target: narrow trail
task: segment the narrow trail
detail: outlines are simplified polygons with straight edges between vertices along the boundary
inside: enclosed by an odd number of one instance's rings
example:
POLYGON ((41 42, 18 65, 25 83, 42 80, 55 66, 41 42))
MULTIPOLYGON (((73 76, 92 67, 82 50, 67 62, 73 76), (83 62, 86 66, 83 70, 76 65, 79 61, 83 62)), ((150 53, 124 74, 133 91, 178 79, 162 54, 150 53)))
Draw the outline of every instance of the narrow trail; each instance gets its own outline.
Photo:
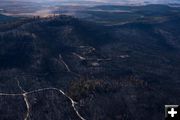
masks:
POLYGON ((60 53, 59 56, 59 62, 60 60, 61 64, 62 62, 65 67, 67 71, 68 72, 73 74, 77 77, 79 78, 81 76, 77 73, 72 71, 63 59, 62 55, 60 53))
POLYGON ((106 59, 101 58, 95 59, 90 59, 89 57, 89 59, 82 56, 74 52, 73 54, 72 52, 73 55, 77 57, 81 60, 86 60, 91 61, 95 60, 100 61, 111 61, 113 59, 109 58, 104 58, 106 59))
POLYGON ((60 53, 59 55, 59 60, 63 63, 66 68, 68 72, 72 72, 71 71, 69 67, 65 62, 63 59, 62 55, 60 53))
POLYGON ((19 80, 17 80, 17 83, 20 90, 24 93, 26 92, 21 86, 19 80))
POLYGON ((82 55, 80 55, 76 53, 71 53, 76 56, 81 60, 86 60, 86 58, 81 56, 82 55))
MULTIPOLYGON (((56 88, 52 88, 54 87, 50 88, 46 88, 38 89, 32 91, 21 93, 11 93, 13 94, 9 93, 0 93, 0 96, 23 96, 27 109, 27 112, 25 117, 24 120, 28 120, 29 119, 30 111, 30 103, 28 101, 28 95, 35 93, 41 92, 44 91, 52 90, 56 91, 60 93, 64 96, 70 100, 71 104, 72 107, 78 117, 82 120, 86 120, 85 118, 81 116, 81 115, 78 111, 75 106, 75 105, 78 103, 73 100, 73 99, 60 89, 56 88)), ((21 86, 18 87, 22 88, 21 86)))
POLYGON ((26 93, 21 94, 23 95, 24 100, 26 104, 27 110, 26 115, 24 119, 25 120, 29 120, 27 119, 31 117, 29 116, 30 114, 30 103, 28 101, 28 97, 26 93))
POLYGON ((31 117, 29 117, 30 113, 30 103, 28 101, 28 97, 25 90, 24 90, 20 84, 19 80, 17 80, 17 82, 19 89, 24 93, 22 95, 25 103, 26 105, 27 113, 26 111, 26 115, 24 119, 25 120, 29 120, 27 119, 31 117))

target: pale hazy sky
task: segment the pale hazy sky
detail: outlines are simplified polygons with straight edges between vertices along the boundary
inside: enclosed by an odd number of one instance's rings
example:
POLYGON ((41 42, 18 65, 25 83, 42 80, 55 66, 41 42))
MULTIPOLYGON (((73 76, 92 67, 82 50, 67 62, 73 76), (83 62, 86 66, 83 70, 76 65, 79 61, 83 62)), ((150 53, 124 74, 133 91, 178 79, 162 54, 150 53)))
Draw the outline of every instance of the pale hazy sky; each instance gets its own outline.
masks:
POLYGON ((47 2, 54 1, 65 2, 69 2, 84 1, 90 1, 99 2, 114 3, 143 3, 147 2, 152 3, 158 3, 156 4, 161 3, 179 3, 180 1, 180 0, 11 0, 14 1, 26 1, 41 2, 47 2))
POLYGON ((107 4, 105 5, 109 4, 122 5, 138 5, 153 4, 163 4, 176 3, 180 4, 180 0, 0 0, 0 2, 3 1, 8 1, 17 2, 17 3, 22 1, 27 2, 36 2, 44 4, 45 2, 45 4, 54 5, 61 4, 61 5, 65 4, 76 5, 81 5, 79 4, 84 5, 82 4, 87 5, 92 5, 107 4))

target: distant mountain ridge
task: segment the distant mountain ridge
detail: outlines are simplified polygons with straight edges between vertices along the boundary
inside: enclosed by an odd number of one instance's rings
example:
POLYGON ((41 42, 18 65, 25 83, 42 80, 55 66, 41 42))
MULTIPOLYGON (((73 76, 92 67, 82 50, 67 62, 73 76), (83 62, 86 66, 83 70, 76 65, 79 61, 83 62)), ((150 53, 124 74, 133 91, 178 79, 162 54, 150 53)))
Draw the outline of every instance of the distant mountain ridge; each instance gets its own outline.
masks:
MULTIPOLYGON (((110 4, 123 5, 140 5, 155 4, 180 4, 180 0, 67 0, 69 1, 65 0, 37 0, 39 1, 35 0, 28 0, 30 1, 24 0, 14 0, 14 2, 30 2, 39 3, 46 4, 46 3, 63 5, 64 4, 81 5, 85 4, 83 5, 93 5, 108 4, 106 5, 110 4)), ((10 1, 12 0, 8 0, 6 1, 10 1)))

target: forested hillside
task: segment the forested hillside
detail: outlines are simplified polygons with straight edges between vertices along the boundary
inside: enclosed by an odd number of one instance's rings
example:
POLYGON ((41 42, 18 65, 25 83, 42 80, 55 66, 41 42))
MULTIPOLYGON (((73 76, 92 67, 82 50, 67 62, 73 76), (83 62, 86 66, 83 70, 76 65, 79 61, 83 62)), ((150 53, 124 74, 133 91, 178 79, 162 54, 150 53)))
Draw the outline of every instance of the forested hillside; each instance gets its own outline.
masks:
POLYGON ((94 22, 63 15, 45 18, 33 17, 35 18, 21 18, 13 21, 0 23, 0 119, 5 120, 71 120, 85 119, 89 120, 159 120, 164 117, 164 104, 177 104, 180 100, 179 90, 180 66, 180 16, 177 11, 173 16, 164 16, 156 18, 150 16, 123 24, 100 24, 94 22))

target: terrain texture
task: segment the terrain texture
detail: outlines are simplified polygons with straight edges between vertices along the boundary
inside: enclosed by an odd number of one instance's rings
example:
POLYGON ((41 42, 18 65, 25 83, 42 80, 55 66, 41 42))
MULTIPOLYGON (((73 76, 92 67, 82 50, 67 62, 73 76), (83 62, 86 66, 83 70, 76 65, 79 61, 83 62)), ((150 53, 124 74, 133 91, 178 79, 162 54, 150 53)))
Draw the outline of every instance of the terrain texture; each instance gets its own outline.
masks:
POLYGON ((75 15, 76 17, 63 15, 45 18, 34 17, 34 18, 13 18, 2 15, 1 19, 12 19, 14 20, 0 22, 0 119, 3 120, 146 120, 161 120, 164 116, 164 104, 178 104, 180 100, 180 80, 180 9, 157 5, 151 5, 142 7, 102 6, 97 7, 95 11, 87 10, 75 15), (82 18, 77 18, 81 14, 86 15, 82 18))

